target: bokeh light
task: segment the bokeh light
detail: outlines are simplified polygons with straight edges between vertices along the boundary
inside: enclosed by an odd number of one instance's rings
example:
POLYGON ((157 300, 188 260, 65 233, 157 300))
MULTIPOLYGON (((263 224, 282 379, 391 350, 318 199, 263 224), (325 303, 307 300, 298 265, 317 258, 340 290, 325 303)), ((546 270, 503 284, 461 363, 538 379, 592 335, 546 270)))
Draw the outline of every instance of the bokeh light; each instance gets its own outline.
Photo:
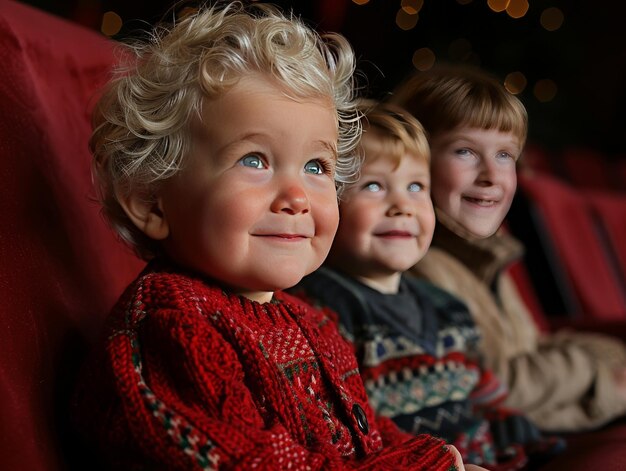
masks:
POLYGON ((109 11, 103 14, 101 25, 101 32, 107 36, 111 37, 117 34, 121 30, 123 23, 121 17, 116 13, 112 11, 109 11))
POLYGON ((419 49, 414 52, 412 59, 413 66, 418 70, 423 71, 429 70, 434 65, 436 58, 435 54, 430 48, 425 47, 419 49))
POLYGON ((554 99, 557 93, 558 89, 557 85, 553 80, 549 79, 542 79, 537 81, 534 87, 533 92, 538 101, 543 102, 548 102, 554 99))
POLYGON ((397 13, 396 18, 396 23, 399 28, 406 31, 411 29, 415 27, 419 19, 419 15, 415 14, 408 14, 404 9, 400 8, 397 13))
POLYGON ((412 15, 418 14, 423 6, 424 0, 401 0, 401 7, 407 14, 412 15))
POLYGON ((496 12, 501 12, 506 10, 510 2, 510 0, 488 0, 488 2, 487 3, 490 9, 496 12))
POLYGON ((370 0, 352 0, 353 2, 354 3, 358 5, 364 5, 370 2, 368 1, 370 0))
POLYGON ((510 73, 505 77, 504 84, 505 88, 511 93, 515 95, 523 92, 527 84, 527 80, 525 76, 522 72, 516 71, 510 73))
POLYGON ((506 8, 506 11, 509 16, 513 18, 521 18, 528 12, 529 6, 528 0, 510 0, 510 1, 506 8))
POLYGON ((549 31, 554 31, 559 29, 562 25, 564 21, 564 15, 562 11, 558 8, 554 7, 550 7, 543 11, 540 17, 540 23, 542 27, 549 31))

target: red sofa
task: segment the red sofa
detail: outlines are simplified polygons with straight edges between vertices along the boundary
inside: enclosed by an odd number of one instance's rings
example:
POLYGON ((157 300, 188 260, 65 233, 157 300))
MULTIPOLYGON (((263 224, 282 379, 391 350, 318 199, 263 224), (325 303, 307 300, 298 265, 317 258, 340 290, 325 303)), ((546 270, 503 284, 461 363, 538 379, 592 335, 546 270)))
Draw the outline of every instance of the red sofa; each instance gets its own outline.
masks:
MULTIPOLYGON (((0 4, 0 170, 0 213, 5 218, 0 226, 0 435, 0 469, 40 470, 93 469, 95 465, 82 466, 76 457, 83 451, 70 432, 67 410, 74 376, 87 348, 97 337, 104 317, 123 288, 143 266, 115 237, 104 222, 94 201, 90 175, 90 158, 87 143, 90 132, 89 115, 98 88, 107 78, 114 56, 112 43, 95 33, 10 0, 3 0, 0 4)), ((626 443, 626 427, 615 426, 602 431, 575 437, 579 444, 558 459, 550 469, 620 469, 625 453, 620 450, 626 443)))
POLYGON ((106 79, 114 58, 112 43, 97 34, 21 4, 3 0, 0 4, 0 174, 0 213, 4 217, 0 230, 0 470, 64 470, 74 451, 68 433, 67 406, 72 380, 86 346, 95 338, 105 315, 123 288, 141 268, 142 263, 118 242, 104 222, 94 201, 90 175, 90 156, 87 143, 90 132, 90 105, 99 86, 106 79))

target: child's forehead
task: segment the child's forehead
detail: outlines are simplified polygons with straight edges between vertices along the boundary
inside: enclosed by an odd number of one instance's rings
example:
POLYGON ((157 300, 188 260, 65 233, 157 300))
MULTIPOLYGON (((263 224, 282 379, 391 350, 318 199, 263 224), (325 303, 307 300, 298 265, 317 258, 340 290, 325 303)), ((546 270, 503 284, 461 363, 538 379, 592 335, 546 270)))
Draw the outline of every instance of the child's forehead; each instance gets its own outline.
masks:
MULTIPOLYGON (((315 104, 320 105, 336 112, 333 97, 318 90, 307 93, 301 90, 292 87, 269 74, 261 72, 252 72, 248 74, 232 80, 227 84, 221 88, 213 90, 211 94, 205 94, 202 99, 202 104, 203 108, 212 106, 217 103, 229 101, 233 95, 240 96, 247 96, 264 95, 270 97, 274 100, 286 101, 294 103, 307 104, 315 104)), ((246 102, 251 106, 252 102, 246 102)))
POLYGON ((422 155, 414 152, 406 151, 398 154, 382 152, 368 155, 366 152, 362 165, 362 173, 370 172, 374 173, 378 172, 383 173, 396 170, 401 167, 403 171, 419 173, 430 173, 428 160, 422 155))
POLYGON ((469 125, 461 125, 452 129, 444 130, 431 136, 431 141, 435 142, 448 143, 459 141, 481 142, 497 142, 510 145, 521 148, 519 136, 512 130, 504 130, 497 128, 485 128, 469 125))
POLYGON ((270 77, 260 74, 252 74, 209 96, 203 96, 200 112, 192 119, 192 128, 202 132, 236 135, 249 133, 252 129, 260 132, 267 129, 274 130, 279 124, 282 131, 294 132, 294 121, 311 125, 297 132, 301 134, 312 133, 319 128, 333 128, 333 141, 336 140, 337 124, 337 115, 336 110, 330 98, 321 95, 301 98, 290 96, 282 85, 270 77))

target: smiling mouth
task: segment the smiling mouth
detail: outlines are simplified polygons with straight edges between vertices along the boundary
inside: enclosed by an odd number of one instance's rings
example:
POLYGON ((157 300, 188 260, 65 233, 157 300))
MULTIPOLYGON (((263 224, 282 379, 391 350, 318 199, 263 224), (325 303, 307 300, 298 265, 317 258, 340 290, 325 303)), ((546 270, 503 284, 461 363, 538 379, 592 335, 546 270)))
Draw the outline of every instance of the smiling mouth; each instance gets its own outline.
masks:
POLYGON ((253 234, 254 236, 259 237, 275 240, 288 242, 292 242, 305 240, 310 238, 308 236, 300 234, 253 234))
POLYGON ((379 237, 389 239, 400 239, 413 238, 413 235, 409 232, 405 231, 393 230, 375 234, 376 237, 379 237))
POLYGON ((464 195, 463 199, 468 202, 482 207, 490 207, 494 206, 498 204, 498 201, 494 200, 489 200, 476 198, 465 196, 464 195))

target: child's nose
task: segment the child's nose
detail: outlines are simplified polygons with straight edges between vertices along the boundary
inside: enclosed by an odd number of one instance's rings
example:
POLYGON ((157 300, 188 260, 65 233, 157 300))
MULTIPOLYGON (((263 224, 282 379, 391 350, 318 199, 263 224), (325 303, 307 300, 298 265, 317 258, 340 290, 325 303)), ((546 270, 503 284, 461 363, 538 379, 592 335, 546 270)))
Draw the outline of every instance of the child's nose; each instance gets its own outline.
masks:
POLYGON ((274 212, 284 212, 288 214, 293 214, 308 213, 310 210, 310 203, 308 195, 302 185, 295 182, 289 182, 281 187, 280 191, 272 202, 271 209, 274 212))
POLYGON ((413 210, 413 206, 409 200, 405 197, 397 195, 391 195, 389 207, 385 215, 392 217, 397 216, 412 216, 414 211, 413 210))
POLYGON ((482 158, 479 164, 479 171, 477 177, 477 183, 483 186, 489 186, 494 184, 497 178, 498 173, 495 160, 496 159, 482 158))

